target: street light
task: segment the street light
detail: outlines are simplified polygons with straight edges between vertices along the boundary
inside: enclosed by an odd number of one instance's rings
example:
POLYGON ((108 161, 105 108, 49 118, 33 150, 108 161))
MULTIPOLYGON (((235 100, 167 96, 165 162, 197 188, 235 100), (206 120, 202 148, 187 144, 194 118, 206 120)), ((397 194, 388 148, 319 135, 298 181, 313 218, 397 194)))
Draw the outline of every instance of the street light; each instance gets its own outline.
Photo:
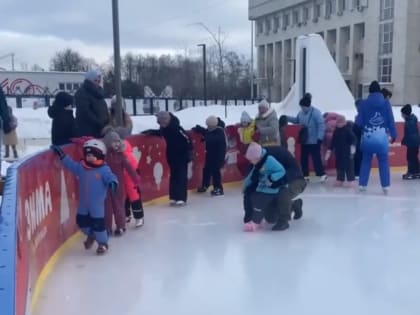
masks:
POLYGON ((113 27, 113 33, 114 55, 115 86, 116 96, 116 105, 115 112, 117 125, 122 126, 123 122, 122 117, 122 98, 121 75, 121 65, 120 48, 119 25, 119 19, 118 0, 112 0, 112 5, 113 27))
POLYGON ((199 44, 196 46, 202 47, 203 51, 202 56, 203 54, 203 89, 204 105, 207 106, 207 88, 206 69, 206 44, 199 44))

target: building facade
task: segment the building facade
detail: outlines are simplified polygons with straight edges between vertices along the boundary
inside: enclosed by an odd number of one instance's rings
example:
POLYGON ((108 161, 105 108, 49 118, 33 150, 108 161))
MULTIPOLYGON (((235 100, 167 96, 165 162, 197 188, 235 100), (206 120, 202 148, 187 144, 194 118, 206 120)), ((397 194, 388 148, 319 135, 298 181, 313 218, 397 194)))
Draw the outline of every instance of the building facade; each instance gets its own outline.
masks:
MULTIPOLYGON (((369 83, 374 79, 393 92, 392 104, 420 104, 420 0, 414 0, 268 0, 249 0, 249 19, 255 22, 255 44, 257 51, 257 70, 256 77, 260 94, 268 97, 273 101, 280 101, 286 96, 294 81, 295 42, 298 36, 316 32, 323 37, 330 52, 355 98, 360 98, 366 96, 369 83)), ((319 73, 320 77, 329 73, 319 73)))

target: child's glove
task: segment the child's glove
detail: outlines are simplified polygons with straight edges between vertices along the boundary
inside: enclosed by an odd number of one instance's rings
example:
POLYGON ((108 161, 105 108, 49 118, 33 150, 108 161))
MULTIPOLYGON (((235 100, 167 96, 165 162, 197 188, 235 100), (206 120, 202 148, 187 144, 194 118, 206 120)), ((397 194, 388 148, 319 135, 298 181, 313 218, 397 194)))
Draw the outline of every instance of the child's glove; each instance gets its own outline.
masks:
POLYGON ((109 185, 109 187, 113 194, 115 194, 118 188, 118 184, 115 182, 111 182, 109 185))
POLYGON ((58 155, 61 160, 66 156, 65 152, 61 149, 62 148, 56 145, 52 145, 51 148, 54 152, 54 153, 58 155))
POLYGON ((331 150, 327 150, 325 154, 324 160, 327 161, 331 158, 331 150))
POLYGON ((351 145, 350 148, 350 154, 353 155, 356 153, 356 146, 355 145, 351 145))

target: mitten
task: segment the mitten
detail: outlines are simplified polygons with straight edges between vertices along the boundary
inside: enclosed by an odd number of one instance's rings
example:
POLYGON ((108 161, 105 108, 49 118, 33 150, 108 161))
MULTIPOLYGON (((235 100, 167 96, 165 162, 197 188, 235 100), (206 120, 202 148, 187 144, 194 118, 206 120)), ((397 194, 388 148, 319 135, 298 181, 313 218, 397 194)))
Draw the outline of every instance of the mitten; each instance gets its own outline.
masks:
POLYGON ((58 155, 61 160, 66 156, 65 152, 61 149, 62 148, 56 145, 52 145, 51 148, 54 152, 54 153, 58 155))
POLYGON ((327 150, 325 154, 324 160, 327 161, 331 158, 331 154, 332 154, 331 150, 327 150))

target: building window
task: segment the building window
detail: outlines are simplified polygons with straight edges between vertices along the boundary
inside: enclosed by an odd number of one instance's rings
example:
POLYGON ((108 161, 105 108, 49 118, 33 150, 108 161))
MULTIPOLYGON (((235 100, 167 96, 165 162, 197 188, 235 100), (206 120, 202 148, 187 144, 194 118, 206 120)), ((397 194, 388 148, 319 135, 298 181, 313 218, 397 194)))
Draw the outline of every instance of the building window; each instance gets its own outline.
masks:
POLYGON ((358 62, 358 68, 359 70, 363 69, 364 65, 364 54, 362 53, 358 53, 356 58, 358 62))
POLYGON ((382 58, 384 59, 379 59, 379 78, 380 82, 393 82, 391 81, 392 77, 392 58, 382 58))
POLYGON ((380 19, 381 21, 393 19, 394 15, 394 0, 381 0, 380 5, 380 19))
POLYGON ((277 32, 278 28, 279 30, 280 24, 280 20, 278 16, 275 16, 273 22, 274 23, 273 30, 275 32, 277 32))
POLYGON ((271 21, 268 17, 265 21, 265 34, 269 34, 271 30, 271 21))
POLYGON ((301 20, 305 21, 308 21, 309 19, 309 8, 305 7, 303 9, 303 19, 301 20))
POLYGON ((338 0, 339 2, 338 7, 338 11, 341 12, 345 11, 346 9, 346 0, 338 0))
POLYGON ((336 12, 336 0, 327 0, 326 5, 326 16, 329 17, 336 12))
POLYGON ((319 18, 321 15, 321 4, 317 4, 316 6, 315 4, 314 11, 314 18, 319 18))
POLYGON ((66 89, 67 91, 71 91, 72 89, 72 84, 70 83, 66 83, 66 89))
POLYGON ((59 83, 59 90, 64 91, 65 89, 65 84, 63 83, 59 83))
POLYGON ((379 53, 382 54, 388 54, 392 53, 393 39, 393 22, 388 22, 390 23, 386 23, 380 24, 380 32, 379 37, 380 35, 379 48, 379 53))
POLYGON ((344 59, 344 71, 347 71, 345 72, 349 71, 350 67, 350 60, 349 56, 346 56, 344 59))
POLYGON ((292 16, 293 21, 293 25, 295 25, 299 23, 299 11, 295 10, 294 12, 293 10, 293 18, 292 16))
POLYGON ((288 14, 284 14, 283 19, 283 29, 286 29, 290 24, 290 15, 288 14))
POLYGON ((263 33, 263 22, 262 20, 258 20, 257 23, 257 34, 259 34, 263 33))

